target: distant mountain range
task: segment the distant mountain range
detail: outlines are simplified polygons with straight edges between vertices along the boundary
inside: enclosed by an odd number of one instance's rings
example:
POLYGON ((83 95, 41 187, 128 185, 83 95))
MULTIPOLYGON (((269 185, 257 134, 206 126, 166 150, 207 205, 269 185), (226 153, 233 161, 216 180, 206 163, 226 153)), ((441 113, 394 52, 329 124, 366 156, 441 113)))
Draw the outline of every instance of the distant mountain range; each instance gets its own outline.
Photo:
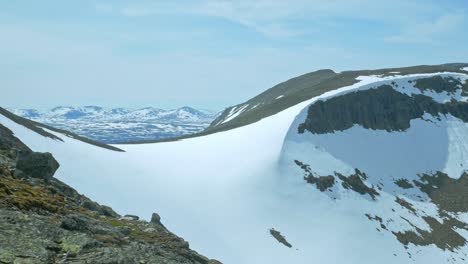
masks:
POLYGON ((212 111, 195 109, 187 106, 171 110, 167 110, 151 107, 147 107, 139 109, 119 108, 105 108, 98 106, 85 106, 81 107, 63 106, 58 106, 49 110, 43 111, 35 109, 8 109, 16 115, 58 128, 67 130, 86 137, 105 143, 114 143, 145 140, 155 140, 176 137, 190 134, 202 131, 216 118, 217 113, 212 111))

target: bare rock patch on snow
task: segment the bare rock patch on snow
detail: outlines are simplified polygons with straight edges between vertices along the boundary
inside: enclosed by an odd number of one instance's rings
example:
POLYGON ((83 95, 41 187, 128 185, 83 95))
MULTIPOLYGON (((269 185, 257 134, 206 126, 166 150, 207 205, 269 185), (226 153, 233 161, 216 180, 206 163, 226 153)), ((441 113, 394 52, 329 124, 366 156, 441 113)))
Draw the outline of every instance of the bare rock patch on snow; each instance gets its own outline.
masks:
POLYGON ((442 210, 450 212, 468 212, 468 172, 463 173, 461 177, 457 179, 450 178, 448 175, 442 172, 437 172, 433 174, 424 174, 420 177, 420 181, 415 181, 415 185, 418 186, 421 191, 427 194, 436 205, 442 210))
POLYGON ((424 230, 410 223, 417 231, 393 232, 393 233, 400 242, 407 247, 410 243, 415 245, 422 246, 434 245, 441 249, 453 251, 464 246, 467 242, 464 237, 454 230, 454 228, 459 228, 468 230, 468 228, 466 224, 454 218, 449 217, 444 219, 442 223, 432 217, 426 216, 422 219, 430 226, 430 230, 424 230))
POLYGON ((407 179, 401 178, 402 179, 398 179, 393 182, 398 186, 403 189, 410 189, 414 187, 413 184, 410 183, 407 179))
POLYGON ((346 189, 352 190, 362 195, 367 194, 374 200, 375 200, 376 196, 379 196, 379 193, 372 187, 367 186, 367 185, 362 181, 367 179, 367 178, 366 174, 362 172, 357 169, 355 169, 355 173, 348 176, 345 176, 339 173, 335 173, 339 178, 342 182, 342 186, 346 189))
POLYGON ((281 233, 273 228, 272 227, 269 231, 272 236, 280 243, 289 248, 293 247, 292 246, 281 233))
POLYGON ((318 189, 322 192, 326 191, 328 189, 332 188, 335 183, 335 177, 330 175, 326 176, 322 176, 318 175, 311 171, 310 166, 301 162, 295 159, 295 163, 304 170, 305 174, 304 175, 304 179, 307 183, 311 184, 315 184, 317 188, 318 189))

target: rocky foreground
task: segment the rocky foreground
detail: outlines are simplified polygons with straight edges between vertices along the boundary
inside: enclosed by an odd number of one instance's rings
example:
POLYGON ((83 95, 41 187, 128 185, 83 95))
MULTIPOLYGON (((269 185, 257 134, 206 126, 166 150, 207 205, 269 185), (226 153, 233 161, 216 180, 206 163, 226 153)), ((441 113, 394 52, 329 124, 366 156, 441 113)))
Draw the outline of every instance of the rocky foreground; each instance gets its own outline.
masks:
POLYGON ((190 249, 188 242, 170 232, 161 224, 159 214, 153 214, 150 222, 142 221, 136 216, 120 216, 109 207, 99 205, 53 177, 59 165, 50 153, 35 153, 14 136, 10 130, 0 125, 0 263, 171 263, 214 264, 219 262, 205 257, 190 249))

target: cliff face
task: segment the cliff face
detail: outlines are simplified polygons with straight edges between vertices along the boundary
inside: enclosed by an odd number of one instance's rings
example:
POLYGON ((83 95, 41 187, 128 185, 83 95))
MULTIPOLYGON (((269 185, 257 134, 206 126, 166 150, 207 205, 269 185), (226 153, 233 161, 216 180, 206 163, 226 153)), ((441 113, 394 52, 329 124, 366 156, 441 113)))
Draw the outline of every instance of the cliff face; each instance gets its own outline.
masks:
POLYGON ((361 213, 376 226, 376 230, 400 243, 410 259, 424 263, 467 263, 465 258, 468 247, 468 227, 467 208, 468 190, 467 138, 468 128, 468 78, 465 74, 438 73, 431 75, 397 76, 393 79, 378 75, 374 82, 354 89, 316 100, 303 110, 291 126, 283 146, 281 157, 282 175, 294 181, 312 185, 310 192, 320 191, 322 196, 327 196, 337 204, 352 209, 353 214, 361 213), (444 256, 445 260, 421 260, 432 254, 436 256, 444 256), (323 186, 324 179, 328 181, 329 185, 323 186))
POLYGON ((51 154, 34 152, 14 136, 10 130, 0 124, 0 263, 216 263, 218 261, 210 260, 189 249, 189 243, 168 231, 161 223, 158 215, 154 213, 151 222, 140 221, 135 215, 122 217, 108 207, 99 205, 53 177, 59 165, 51 154))
MULTIPOLYGON (((464 121, 468 121, 468 103, 463 101, 459 102, 454 100, 449 102, 441 103, 434 101, 431 97, 422 94, 412 95, 408 95, 397 91, 390 85, 383 85, 376 88, 357 92, 337 97, 324 101, 319 101, 309 107, 307 117, 304 123, 300 124, 298 128, 299 133, 304 133, 305 130, 316 134, 331 133, 338 131, 343 131, 350 128, 354 125, 359 125, 367 129, 393 131, 402 131, 407 130, 410 126, 410 121, 422 117, 426 114, 437 117, 449 114, 464 121)), ((456 87, 462 87, 462 83, 450 77, 445 83, 452 84, 456 87)), ((420 81, 426 83, 429 79, 421 79, 420 81)), ((443 90, 445 91, 449 92, 452 90, 443 90)))

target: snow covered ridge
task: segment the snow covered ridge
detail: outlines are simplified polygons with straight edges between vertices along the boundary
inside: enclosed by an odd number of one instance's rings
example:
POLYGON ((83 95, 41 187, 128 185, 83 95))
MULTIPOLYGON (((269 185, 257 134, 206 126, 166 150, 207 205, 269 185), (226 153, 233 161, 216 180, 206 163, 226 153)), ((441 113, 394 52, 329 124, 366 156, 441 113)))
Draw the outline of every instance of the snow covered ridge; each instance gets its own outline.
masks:
POLYGON ((400 243, 407 253, 408 258, 417 263, 428 256, 437 256, 438 260, 432 260, 427 263, 465 263, 468 252, 468 222, 465 216, 468 212, 468 76, 463 74, 441 73, 439 74, 383 77, 378 75, 373 83, 317 100, 301 111, 291 126, 284 142, 280 160, 281 174, 284 182, 294 185, 309 184, 308 192, 320 192, 331 200, 343 205, 349 198, 360 200, 366 206, 354 209, 356 214, 361 214, 385 237, 391 237, 400 243))
POLYGON ((204 110, 198 110, 193 108, 187 107, 171 110, 166 110, 150 107, 134 110, 123 108, 115 108, 107 109, 97 106, 72 107, 64 106, 60 106, 47 111, 41 111, 33 109, 9 109, 16 115, 58 128, 70 131, 95 140, 106 143, 113 143, 146 140, 154 140, 174 137, 196 133, 205 129, 215 117, 216 113, 204 110))
MULTIPOLYGON (((422 263, 466 263, 468 251, 466 247, 468 214, 464 208, 466 193, 457 189, 466 186, 464 172, 468 158, 467 125, 461 118, 463 111, 452 111, 456 105, 467 101, 456 80, 466 80, 467 75, 459 73, 436 73, 401 75, 395 74, 363 75, 349 85, 325 91, 250 124, 208 135, 173 142, 133 145, 118 145, 126 152, 115 152, 89 145, 75 139, 64 137, 62 142, 44 137, 0 115, 0 122, 35 151, 51 152, 61 164, 56 176, 94 200, 111 206, 121 214, 151 215, 154 211, 161 212, 167 227, 188 241, 194 250, 227 263, 321 263, 325 264, 348 263, 422 263), (390 101, 403 106, 397 109, 405 121, 410 117, 409 128, 390 119, 381 127, 365 118, 344 118, 341 123, 324 126, 322 131, 305 128, 302 134, 298 127, 306 121, 310 107, 320 100, 325 102, 361 92, 378 91, 377 95, 359 94, 359 101, 380 97, 381 86, 390 101), (418 87, 416 80, 429 78, 443 76, 442 88, 431 84, 418 87), (420 118, 417 105, 429 111, 420 118), (433 102, 421 101, 417 96, 429 96, 433 102), (393 90, 402 95, 396 97, 393 90)), ((286 88, 281 91, 285 96, 275 100, 280 94, 269 94, 271 99, 281 104, 288 98, 286 88)), ((248 106, 246 110, 226 124, 242 117, 249 108, 259 104, 263 97, 248 106)), ((330 103, 323 116, 337 107, 330 103)))
POLYGON ((458 73, 466 71, 468 64, 460 63, 451 63, 453 64, 433 65, 426 65, 398 68, 352 71, 335 72, 332 70, 321 70, 296 77, 275 86, 253 98, 241 104, 228 108, 217 118, 212 123, 205 132, 210 132, 223 131, 252 123, 284 110, 299 103, 309 100, 326 92, 356 84, 358 76, 385 76, 406 75, 424 73, 451 72, 458 73), (233 118, 231 114, 234 109, 238 109, 243 106, 245 106, 242 112, 238 112, 233 118))

